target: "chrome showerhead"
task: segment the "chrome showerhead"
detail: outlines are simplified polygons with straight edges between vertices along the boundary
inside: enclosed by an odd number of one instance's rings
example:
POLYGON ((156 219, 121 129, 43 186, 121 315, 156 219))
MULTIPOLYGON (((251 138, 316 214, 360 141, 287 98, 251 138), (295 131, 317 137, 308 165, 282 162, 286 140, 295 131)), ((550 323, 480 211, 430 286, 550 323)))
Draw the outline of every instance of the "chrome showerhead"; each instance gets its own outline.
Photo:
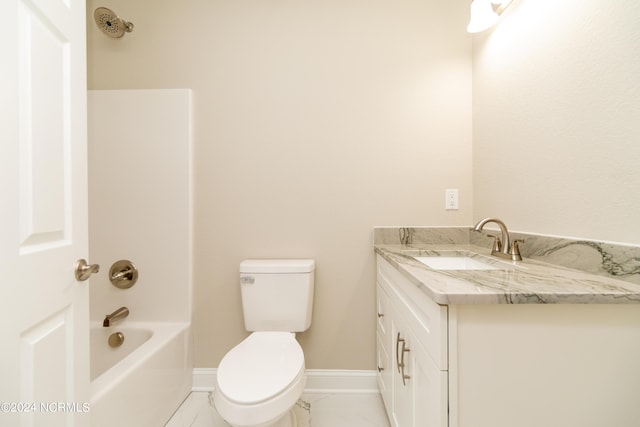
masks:
POLYGON ((111 9, 100 7, 94 11, 94 19, 99 29, 108 36, 114 38, 120 38, 127 32, 131 32, 134 27, 133 23, 124 20, 117 16, 111 9))

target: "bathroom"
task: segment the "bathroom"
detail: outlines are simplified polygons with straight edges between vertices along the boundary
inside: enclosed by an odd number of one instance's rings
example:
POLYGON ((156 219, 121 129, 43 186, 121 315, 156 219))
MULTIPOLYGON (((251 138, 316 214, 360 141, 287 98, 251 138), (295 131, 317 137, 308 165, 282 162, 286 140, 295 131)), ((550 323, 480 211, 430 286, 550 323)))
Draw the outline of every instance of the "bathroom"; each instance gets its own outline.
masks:
MULTIPOLYGON (((374 272, 371 228, 380 225, 471 225, 476 218, 501 215, 513 230, 639 244, 640 230, 637 225, 640 201, 635 194, 640 182, 637 114, 639 101, 637 43, 633 23, 639 7, 631 0, 611 9, 596 1, 516 1, 493 30, 472 36, 465 32, 469 1, 336 2, 156 2, 111 0, 108 6, 135 24, 135 31, 116 41, 103 36, 88 18, 88 89, 133 89, 190 88, 193 92, 194 272, 193 319, 195 368, 214 368, 231 346, 245 335, 236 283, 237 266, 244 257, 310 257, 318 264, 314 321, 310 330, 299 337, 307 353, 308 369, 374 369, 372 317, 374 272), (443 209, 446 188, 459 188, 460 208, 456 212, 443 209), (445 31, 446 37, 433 44, 431 35, 445 31)), ((88 14, 103 3, 91 0, 87 5, 88 14)))
POLYGON ((314 258, 317 266, 313 324, 299 336, 308 369, 338 376, 342 373, 375 371, 375 257, 372 250, 374 226, 387 225, 471 226, 479 217, 500 216, 515 231, 640 245, 639 148, 640 70, 637 2, 622 0, 614 8, 596 0, 515 0, 494 29, 473 36, 466 33, 470 1, 342 1, 304 2, 285 0, 252 2, 212 1, 88 0, 87 5, 87 77, 89 90, 190 89, 192 116, 192 321, 194 373, 206 377, 230 348, 245 337, 237 281, 238 265, 243 258, 314 258), (109 7, 136 25, 134 31, 115 41, 95 29, 91 14, 99 6, 109 7), (459 210, 444 209, 445 189, 459 189, 459 210))

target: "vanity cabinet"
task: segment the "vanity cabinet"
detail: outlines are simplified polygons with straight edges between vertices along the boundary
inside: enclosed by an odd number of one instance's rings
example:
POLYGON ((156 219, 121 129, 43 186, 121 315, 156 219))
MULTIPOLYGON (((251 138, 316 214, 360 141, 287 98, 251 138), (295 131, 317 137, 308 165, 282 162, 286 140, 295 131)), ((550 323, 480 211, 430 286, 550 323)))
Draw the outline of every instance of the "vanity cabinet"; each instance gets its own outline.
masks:
POLYGON ((636 427, 640 425, 640 406, 636 403, 640 392, 640 304, 474 304, 438 305, 423 291, 424 283, 413 282, 379 255, 377 261, 377 330, 378 382, 391 427, 562 427, 569 426, 592 427, 636 427))
POLYGON ((378 262, 377 305, 378 312, 377 339, 378 383, 387 412, 393 427, 444 427, 448 426, 447 407, 448 401, 447 386, 446 329, 447 307, 432 303, 425 306, 414 302, 416 287, 408 283, 386 261, 378 262))

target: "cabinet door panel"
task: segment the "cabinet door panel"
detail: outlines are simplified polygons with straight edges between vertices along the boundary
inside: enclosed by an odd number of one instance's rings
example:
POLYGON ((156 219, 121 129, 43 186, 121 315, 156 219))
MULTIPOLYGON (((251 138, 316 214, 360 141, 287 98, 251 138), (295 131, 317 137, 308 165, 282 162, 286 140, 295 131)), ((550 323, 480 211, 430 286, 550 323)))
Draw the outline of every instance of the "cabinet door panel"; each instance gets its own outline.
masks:
MULTIPOLYGON (((392 338, 391 333, 391 320, 392 315, 390 302, 387 293, 378 284, 377 289, 377 355, 378 383, 385 406, 389 408, 392 403, 391 396, 393 392, 392 383, 392 377, 393 369, 391 357, 392 338)), ((388 409, 388 413, 392 412, 388 409)))
POLYGON ((386 407, 390 407, 391 403, 391 396, 393 391, 392 384, 393 367, 391 363, 390 355, 385 347, 381 342, 380 338, 378 335, 377 350, 378 384, 383 401, 386 407))
POLYGON ((448 427, 448 421, 447 405, 448 399, 448 375, 447 371, 440 371, 431 358, 419 346, 411 350, 415 351, 413 363, 414 363, 411 374, 412 378, 414 391, 415 406, 414 427, 448 427))
POLYGON ((390 335, 389 329, 389 325, 391 316, 390 309, 391 309, 388 295, 382 287, 378 284, 377 289, 377 329, 379 336, 383 338, 383 343, 387 343, 386 339, 388 335, 390 335))
POLYGON ((383 399, 392 427, 448 427, 448 374, 446 370, 447 315, 447 307, 439 306, 425 296, 412 293, 417 289, 388 264, 379 258, 377 297, 377 309, 379 315, 377 321, 377 352, 378 366, 383 369, 377 377, 383 399))
POLYGON ((412 283, 389 263, 378 255, 378 280, 379 286, 388 291, 389 297, 394 303, 400 303, 404 312, 411 316, 414 333, 429 353, 440 369, 448 370, 447 323, 447 306, 437 304, 426 295, 419 287, 412 283))
POLYGON ((404 331, 408 328, 394 319, 392 321, 392 331, 394 339, 392 358, 393 364, 392 384, 393 390, 392 417, 392 424, 396 427, 410 427, 414 426, 414 418, 413 413, 414 409, 413 400, 414 396, 413 389, 413 382, 405 379, 403 384, 403 374, 407 374, 412 370, 413 362, 411 352, 404 352, 404 360, 402 358, 403 354, 403 343, 405 349, 409 349, 413 339, 404 331), (403 360, 404 366, 400 363, 403 360))

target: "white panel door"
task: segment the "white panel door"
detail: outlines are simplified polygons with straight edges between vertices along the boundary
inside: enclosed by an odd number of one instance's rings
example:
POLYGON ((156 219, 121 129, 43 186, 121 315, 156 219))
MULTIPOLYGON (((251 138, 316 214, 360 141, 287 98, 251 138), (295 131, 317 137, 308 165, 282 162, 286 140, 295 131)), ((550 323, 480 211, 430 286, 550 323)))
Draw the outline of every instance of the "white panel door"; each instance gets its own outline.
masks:
POLYGON ((0 233, 0 426, 89 426, 88 281, 80 282, 73 276, 76 260, 88 257, 86 150, 86 77, 85 0, 3 0, 0 32, 0 233))

